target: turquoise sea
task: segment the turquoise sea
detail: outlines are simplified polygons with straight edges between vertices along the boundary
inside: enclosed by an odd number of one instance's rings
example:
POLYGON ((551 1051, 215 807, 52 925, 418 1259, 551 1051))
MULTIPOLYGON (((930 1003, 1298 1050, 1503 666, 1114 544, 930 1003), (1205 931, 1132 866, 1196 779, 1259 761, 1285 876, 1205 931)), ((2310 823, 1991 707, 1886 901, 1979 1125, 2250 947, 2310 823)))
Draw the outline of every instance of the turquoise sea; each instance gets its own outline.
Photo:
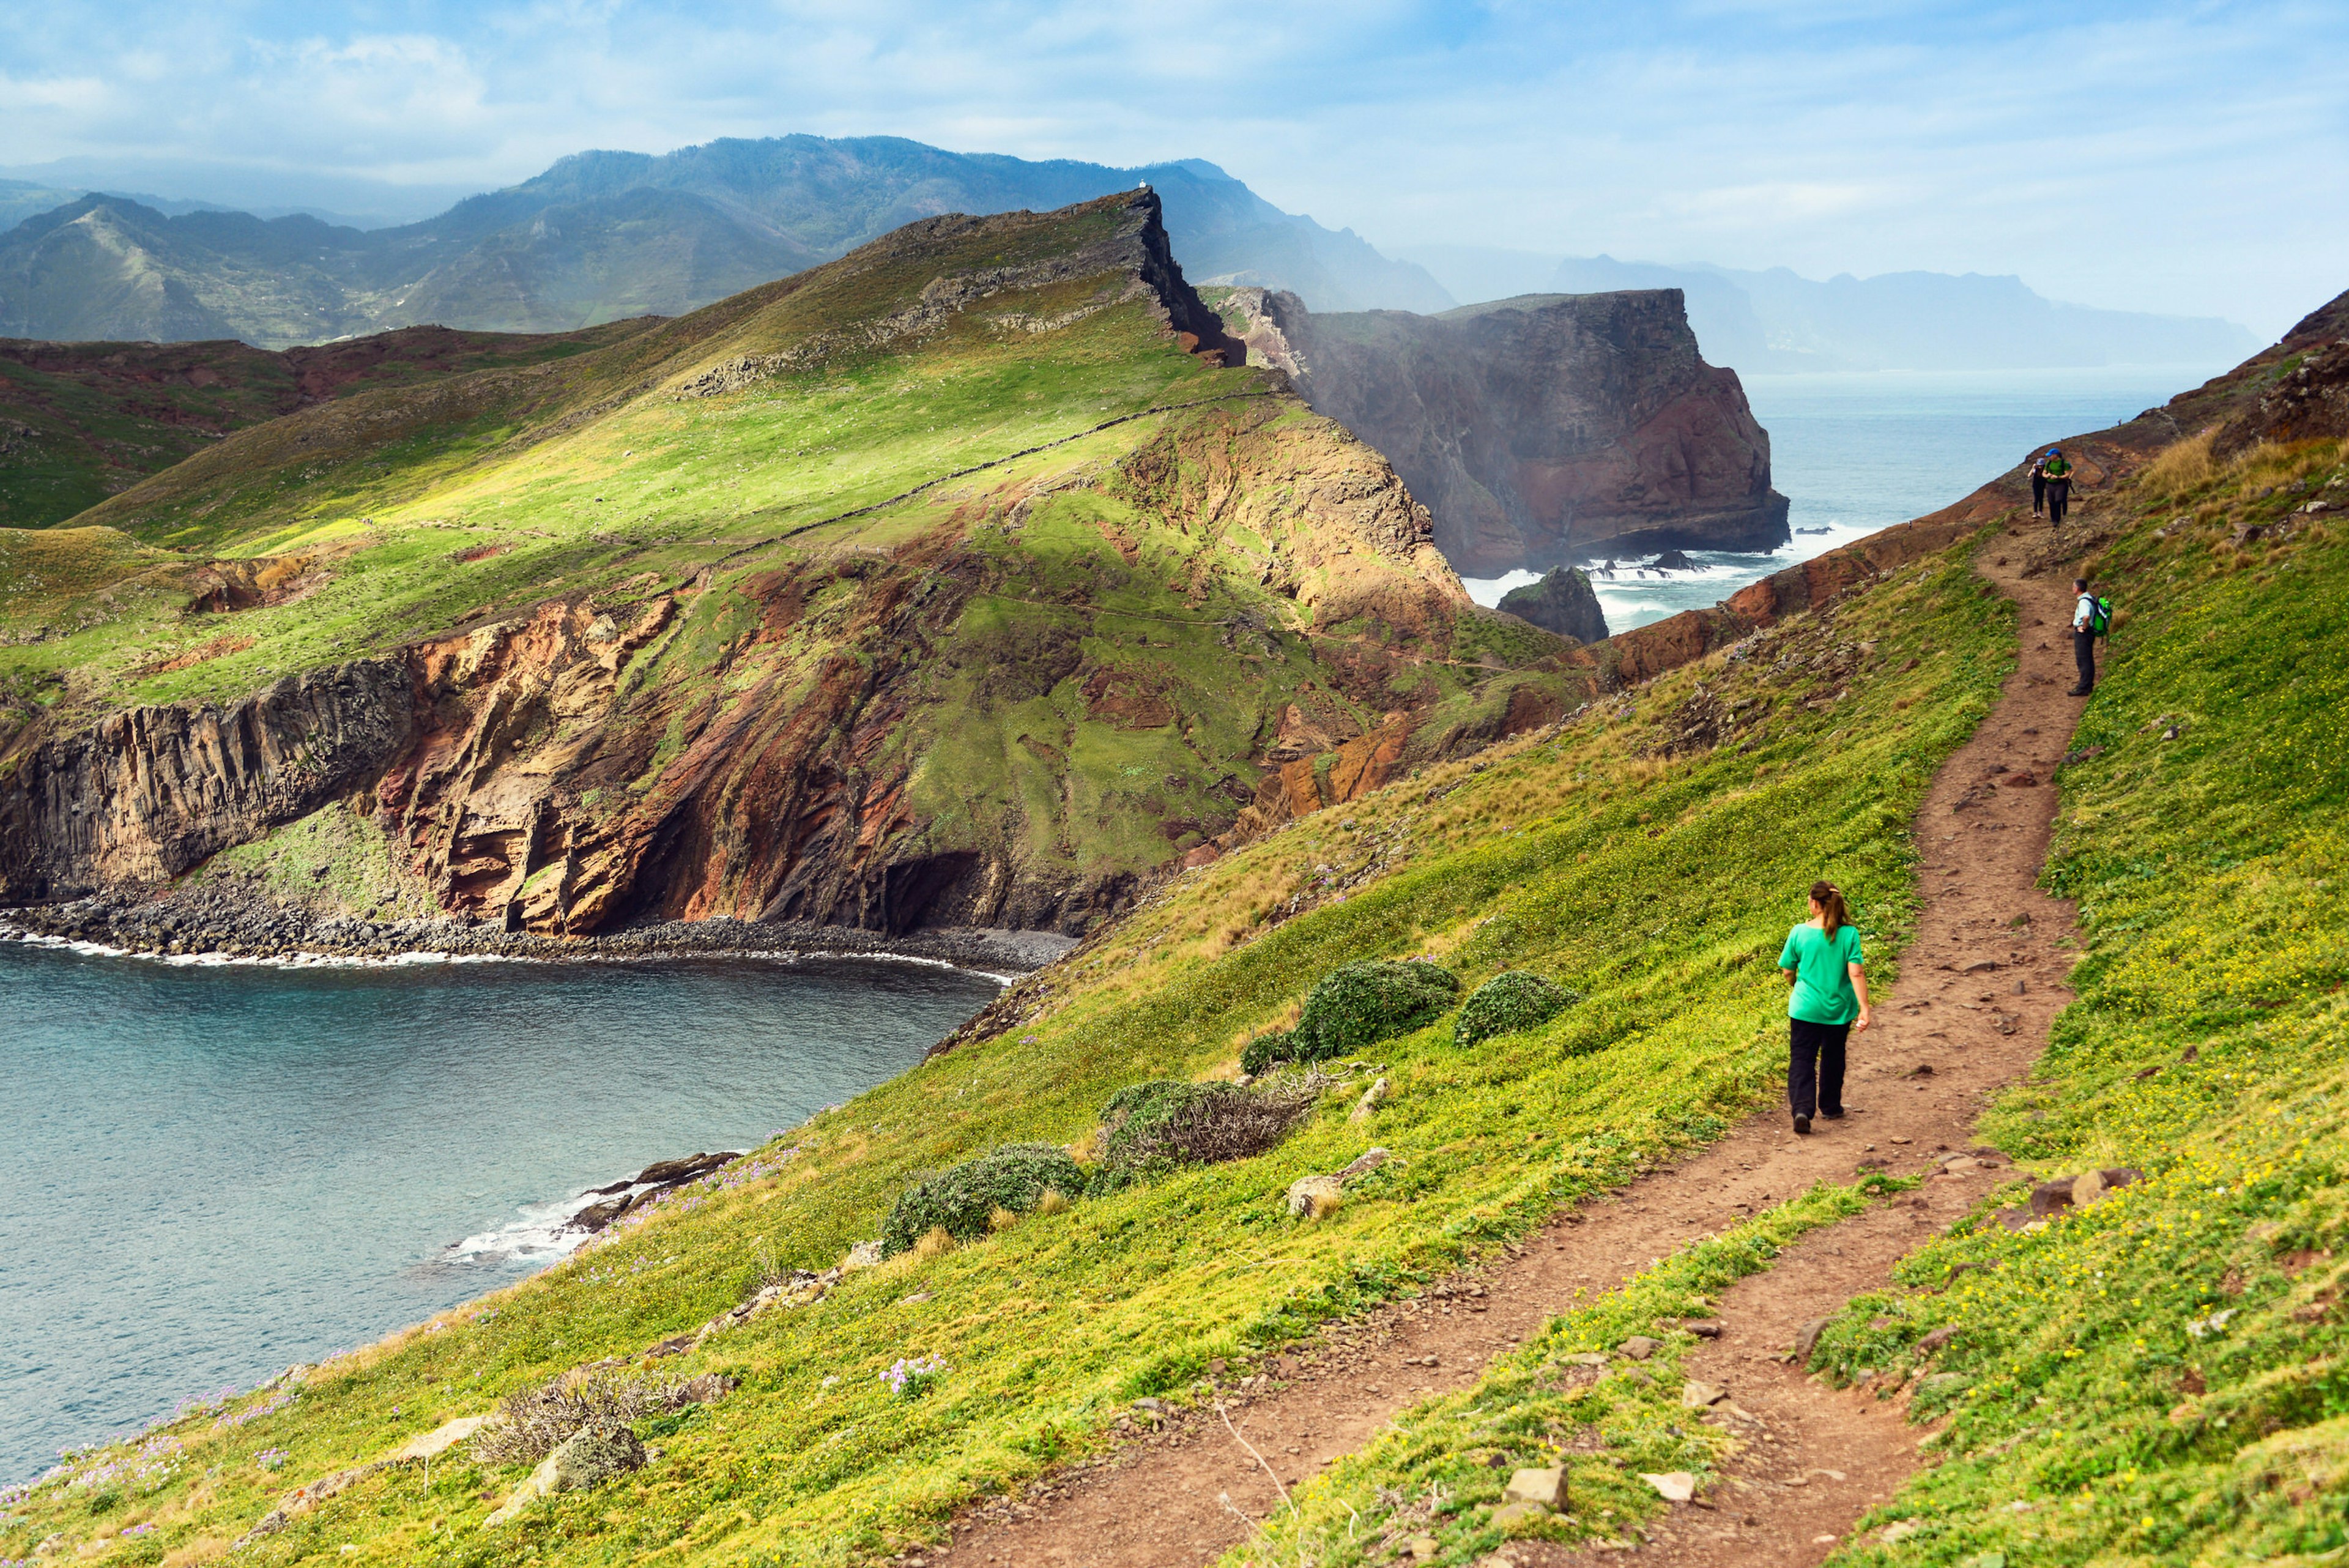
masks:
POLYGON ((309 967, 176 963, 0 940, 0 1485, 37 1475, 62 1448, 137 1428, 188 1397, 250 1386, 292 1363, 316 1361, 542 1268, 573 1243, 557 1230, 583 1191, 672 1155, 746 1147, 916 1063, 930 1045, 998 993, 994 979, 932 964, 860 959, 775 958, 628 962, 422 962, 309 967))
MULTIPOLYGON (((2049 443, 2122 421, 2231 367, 2213 364, 2040 371, 1865 372, 1742 376, 1754 412, 1772 438, 1774 483, 1789 498, 1793 544, 1769 555, 1692 552, 1701 570, 1647 576, 1623 572, 1593 580, 1611 631, 1620 631, 1714 603, 1758 578, 1882 528, 1948 505, 2049 443)), ((1535 574, 1469 582, 1471 596, 1488 606, 1535 574)))

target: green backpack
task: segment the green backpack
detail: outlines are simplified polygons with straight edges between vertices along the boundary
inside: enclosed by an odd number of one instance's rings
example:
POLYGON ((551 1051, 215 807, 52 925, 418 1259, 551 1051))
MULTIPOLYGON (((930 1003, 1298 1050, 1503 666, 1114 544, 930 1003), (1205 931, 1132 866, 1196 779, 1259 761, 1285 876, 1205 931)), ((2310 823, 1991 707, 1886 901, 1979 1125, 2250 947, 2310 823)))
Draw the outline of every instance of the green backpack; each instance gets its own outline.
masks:
POLYGON ((2109 597, 2102 596, 2092 597, 2088 628, 2094 637, 2108 638, 2112 619, 2113 607, 2109 597))

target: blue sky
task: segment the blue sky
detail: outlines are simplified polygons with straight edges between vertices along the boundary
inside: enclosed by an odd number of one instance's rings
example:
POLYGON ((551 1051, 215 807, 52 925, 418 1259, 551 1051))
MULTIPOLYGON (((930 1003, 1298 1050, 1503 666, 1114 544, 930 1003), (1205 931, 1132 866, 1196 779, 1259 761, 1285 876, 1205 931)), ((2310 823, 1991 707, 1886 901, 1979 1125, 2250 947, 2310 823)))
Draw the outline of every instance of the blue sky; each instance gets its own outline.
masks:
POLYGON ((150 172, 162 194, 362 205, 387 181, 431 206, 448 192, 508 183, 587 146, 657 151, 724 135, 892 133, 959 149, 1132 164, 1188 155, 1213 159, 1276 202, 1396 248, 1443 243, 1861 275, 1904 269, 2017 273, 2044 295, 2103 306, 2230 317, 2271 335, 2349 284, 2349 5, 2297 3, 1974 5, 1694 0, 1677 5, 1101 4, 797 0, 695 5, 570 0, 204 5, 63 1, 0 10, 0 167, 85 159, 82 168, 150 172))

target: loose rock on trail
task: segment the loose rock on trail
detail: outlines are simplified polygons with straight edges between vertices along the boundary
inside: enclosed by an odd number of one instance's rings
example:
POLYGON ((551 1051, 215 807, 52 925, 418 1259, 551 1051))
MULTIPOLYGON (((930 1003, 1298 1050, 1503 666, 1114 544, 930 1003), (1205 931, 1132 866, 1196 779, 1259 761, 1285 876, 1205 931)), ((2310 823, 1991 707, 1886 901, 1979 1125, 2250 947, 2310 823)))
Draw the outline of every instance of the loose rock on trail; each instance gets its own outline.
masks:
MULTIPOLYGON (((1896 987, 1877 998, 1874 1028, 1851 1041, 1847 1116, 1798 1138, 1775 1105, 1692 1157, 1560 1218, 1501 1260, 1439 1284, 1411 1312, 1392 1304, 1324 1331, 1317 1346, 1270 1360, 1270 1383, 1224 1392, 1231 1429, 1214 1410, 1134 1413, 1135 1438, 1106 1459, 1049 1475, 1023 1495, 965 1511, 948 1545, 907 1556, 948 1564, 1066 1564, 1072 1568, 1193 1568, 1245 1542, 1295 1488, 1427 1396, 1472 1385, 1485 1364, 1577 1303, 1613 1288, 1677 1248, 1868 1163, 1899 1176, 1929 1175, 1921 1189, 1809 1235, 1723 1294, 1718 1331, 1682 1357, 1685 1376, 1726 1391, 1712 1415, 1746 1440, 1712 1487, 1648 1527, 1638 1561, 1723 1568, 1816 1564, 1917 1468, 1921 1431, 1867 1388, 1838 1392, 1780 1359, 1808 1325, 1888 1281, 1892 1265, 2008 1176, 2004 1156, 1971 1146, 1973 1120, 1990 1095, 2025 1073, 2044 1047, 2052 1017, 2067 1002, 2073 908, 2037 890, 2058 794, 2043 786, 2064 754, 2081 704, 2062 694, 2071 676, 2068 642, 2045 631, 2068 623, 2070 597, 2057 576, 2024 576, 2023 542, 2008 537, 1984 547, 1976 567, 2021 607, 2019 661, 1996 708, 1941 769, 1918 817, 1922 909, 1896 987)), ((1500 1553, 1518 1568, 1621 1562, 1620 1551, 1520 1541, 1500 1553)))

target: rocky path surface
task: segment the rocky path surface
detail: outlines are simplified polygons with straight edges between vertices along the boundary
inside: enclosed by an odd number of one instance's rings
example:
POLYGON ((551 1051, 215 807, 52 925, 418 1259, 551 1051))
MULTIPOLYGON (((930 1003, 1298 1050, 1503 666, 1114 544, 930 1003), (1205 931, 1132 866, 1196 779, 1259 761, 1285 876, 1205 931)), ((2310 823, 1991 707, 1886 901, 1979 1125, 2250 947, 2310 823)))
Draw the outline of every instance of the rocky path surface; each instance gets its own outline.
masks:
MULTIPOLYGON (((1921 1189, 1808 1237, 1723 1296, 1723 1333, 1683 1358, 1685 1372, 1729 1391, 1715 1416, 1748 1440, 1711 1492, 1651 1526, 1638 1560, 1721 1568, 1819 1563, 1857 1519, 1914 1470, 1920 1433, 1868 1392, 1835 1392, 1778 1360, 1806 1324, 1887 1282, 1891 1265, 2002 1179, 2002 1156, 1968 1154, 1973 1121, 1986 1097, 2029 1069, 2065 1001, 2072 909, 2036 890, 2057 799, 2050 775, 2067 745, 2081 702, 2070 698, 2069 595, 2061 578, 2024 578, 2023 540, 2008 537, 1982 552, 1978 567, 2021 605, 2021 659, 1998 706, 1940 772, 1916 822, 1923 855, 1921 918, 1896 989, 1877 997, 1876 1027, 1852 1040, 1847 1118, 1797 1138, 1779 1108, 1758 1115, 1711 1147, 1559 1220, 1499 1261, 1437 1286, 1427 1298, 1326 1329, 1318 1346, 1274 1361, 1267 1378, 1226 1393, 1233 1430, 1211 1409, 1143 1423, 1113 1456, 957 1518, 950 1544, 913 1557, 947 1563, 1191 1568, 1241 1542, 1281 1503, 1272 1478, 1294 1487, 1430 1394, 1472 1384, 1484 1365, 1576 1301, 1614 1287, 1672 1250, 1827 1180, 1848 1181, 1865 1160, 1903 1176, 1932 1173, 1921 1189)), ((1522 1542, 1503 1553, 1520 1568, 1621 1561, 1621 1552, 1522 1542)))

